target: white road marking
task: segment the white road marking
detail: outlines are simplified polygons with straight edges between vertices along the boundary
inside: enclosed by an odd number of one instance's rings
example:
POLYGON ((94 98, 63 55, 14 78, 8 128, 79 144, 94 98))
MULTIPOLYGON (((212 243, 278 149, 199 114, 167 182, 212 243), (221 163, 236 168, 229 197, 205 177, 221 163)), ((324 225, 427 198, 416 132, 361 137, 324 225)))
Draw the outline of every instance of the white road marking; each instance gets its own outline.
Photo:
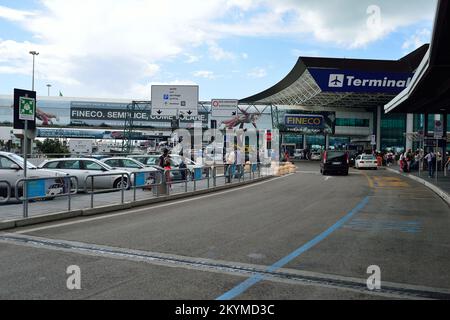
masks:
POLYGON ((61 227, 69 226, 84 223, 112 218, 132 214, 151 211, 157 209, 176 205, 200 200, 203 199, 215 197, 230 193, 255 187, 292 176, 294 174, 290 174, 285 176, 275 178, 265 181, 257 183, 247 186, 237 188, 215 193, 203 196, 199 196, 183 200, 174 201, 159 205, 126 211, 114 214, 104 215, 97 217, 93 218, 89 218, 77 221, 70 222, 57 224, 43 227, 40 227, 14 232, 16 234, 24 234, 39 231, 61 227))

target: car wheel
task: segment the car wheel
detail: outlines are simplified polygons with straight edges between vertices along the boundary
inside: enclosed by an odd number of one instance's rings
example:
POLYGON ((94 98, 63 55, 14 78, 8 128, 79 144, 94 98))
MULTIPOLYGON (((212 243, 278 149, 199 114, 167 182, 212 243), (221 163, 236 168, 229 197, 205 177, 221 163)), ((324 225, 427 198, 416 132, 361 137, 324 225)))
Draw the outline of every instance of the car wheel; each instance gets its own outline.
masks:
POLYGON ((120 189, 129 190, 130 188, 130 186, 128 182, 128 179, 123 179, 123 180, 120 178, 115 181, 113 186, 115 190, 116 189, 120 189), (123 182, 123 186, 122 184, 123 182))

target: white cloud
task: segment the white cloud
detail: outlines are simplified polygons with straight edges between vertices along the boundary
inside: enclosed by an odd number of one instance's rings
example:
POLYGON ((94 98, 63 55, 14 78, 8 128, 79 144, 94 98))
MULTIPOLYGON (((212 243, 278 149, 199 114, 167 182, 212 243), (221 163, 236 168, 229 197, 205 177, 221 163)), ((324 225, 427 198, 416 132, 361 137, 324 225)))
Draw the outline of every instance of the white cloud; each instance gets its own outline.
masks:
MULTIPOLYGON (((163 1, 145 0, 40 0, 42 6, 37 12, 22 11, 0 6, 0 17, 16 23, 32 36, 28 42, 21 42, 14 39, 0 39, 0 73, 30 74, 31 70, 30 50, 36 50, 41 53, 37 61, 37 77, 58 83, 75 92, 82 92, 86 95, 110 94, 115 96, 132 92, 142 92, 141 84, 150 82, 164 70, 164 64, 184 56, 187 63, 199 62, 199 57, 184 54, 194 48, 206 45, 210 58, 216 61, 235 60, 238 56, 246 60, 246 54, 236 54, 222 47, 220 41, 233 37, 281 37, 317 41, 332 46, 358 48, 383 38, 394 30, 433 18, 435 0, 388 1, 384 0, 377 1, 381 11, 381 22, 377 28, 369 28, 367 9, 373 0, 330 0, 326 1, 306 0, 280 0, 276 1, 262 0, 167 0, 163 1)), ((262 68, 249 73, 255 77, 265 76, 262 68)), ((416 44, 416 39, 411 39, 405 46, 416 44)))
POLYGON ((215 79, 218 77, 212 71, 200 70, 202 71, 197 71, 193 73, 193 75, 194 77, 203 78, 211 80, 215 79))
POLYGON ((208 51, 211 59, 216 60, 214 61, 230 60, 234 60, 236 57, 234 53, 225 51, 223 48, 219 47, 217 43, 213 42, 212 41, 209 45, 209 49, 208 51))
POLYGON ((190 64, 192 64, 200 61, 201 57, 199 56, 194 55, 190 54, 185 54, 185 55, 187 58, 185 62, 185 63, 190 64))
POLYGON ((416 49, 426 43, 429 43, 431 38, 431 31, 428 29, 421 29, 423 30, 418 30, 415 34, 411 36, 403 43, 402 48, 406 51, 411 51, 416 49))
POLYGON ((34 13, 26 11, 16 10, 3 6, 0 5, 0 18, 2 18, 13 21, 22 21, 28 17, 32 16, 35 14, 34 13))
POLYGON ((251 70, 248 74, 247 73, 248 77, 256 79, 261 78, 263 78, 267 76, 267 71, 263 68, 258 67, 251 70))

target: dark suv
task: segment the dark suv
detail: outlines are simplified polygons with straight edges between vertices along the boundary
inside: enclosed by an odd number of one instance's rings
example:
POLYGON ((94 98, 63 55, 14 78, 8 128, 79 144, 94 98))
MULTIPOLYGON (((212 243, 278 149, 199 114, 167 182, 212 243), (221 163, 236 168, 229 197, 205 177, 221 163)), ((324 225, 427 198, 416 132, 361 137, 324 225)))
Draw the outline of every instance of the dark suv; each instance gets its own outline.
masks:
POLYGON ((326 175, 332 173, 340 173, 347 176, 349 173, 349 156, 348 152, 344 151, 326 151, 322 154, 321 167, 321 174, 326 175))

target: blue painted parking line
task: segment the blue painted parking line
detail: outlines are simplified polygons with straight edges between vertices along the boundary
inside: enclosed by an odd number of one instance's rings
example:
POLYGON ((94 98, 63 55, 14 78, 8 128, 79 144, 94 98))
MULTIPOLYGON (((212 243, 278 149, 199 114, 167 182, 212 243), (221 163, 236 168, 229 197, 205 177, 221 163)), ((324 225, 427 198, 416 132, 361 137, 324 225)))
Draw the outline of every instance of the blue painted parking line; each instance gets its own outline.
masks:
MULTIPOLYGON (((337 230, 343 226, 367 205, 369 201, 369 197, 366 197, 351 211, 327 230, 296 250, 273 265, 266 270, 268 272, 274 272, 288 264, 327 238, 333 233, 337 230)), ((264 276, 259 274, 252 277, 237 286, 221 296, 216 300, 222 301, 231 300, 237 297, 259 282, 264 280, 264 276)))

